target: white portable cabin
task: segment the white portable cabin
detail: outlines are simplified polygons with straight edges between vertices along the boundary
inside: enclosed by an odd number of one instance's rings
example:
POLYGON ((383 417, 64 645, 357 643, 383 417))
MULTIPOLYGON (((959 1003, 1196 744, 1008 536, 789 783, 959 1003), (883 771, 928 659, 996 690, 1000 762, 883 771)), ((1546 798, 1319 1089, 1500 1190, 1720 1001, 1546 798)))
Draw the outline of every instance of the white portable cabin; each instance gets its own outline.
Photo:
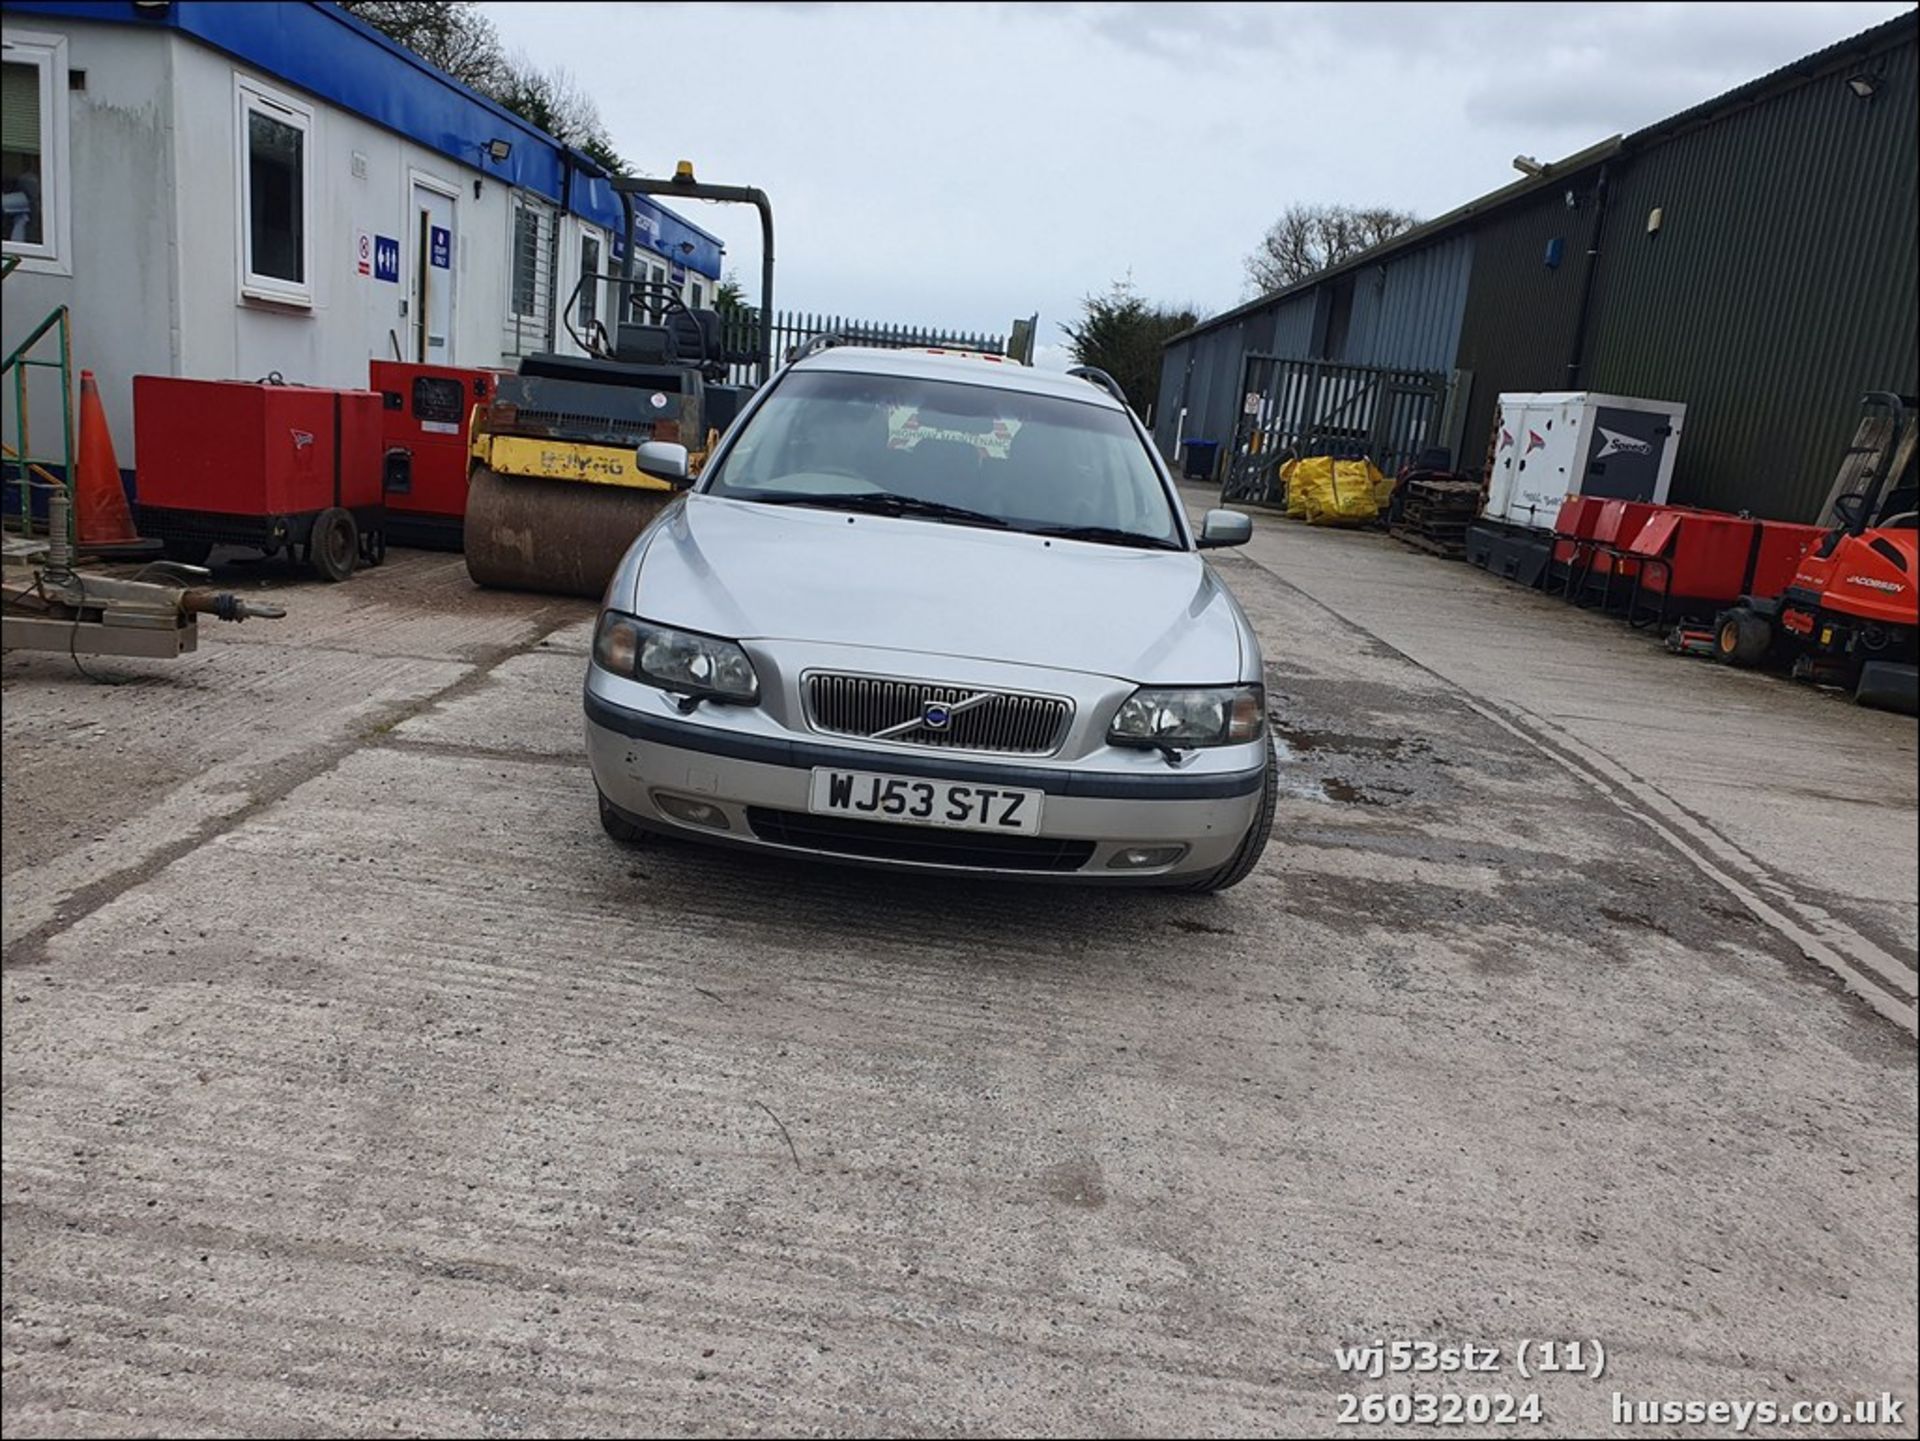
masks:
MULTIPOLYGON (((0 249, 21 263, 6 280, 0 340, 8 352, 58 305, 71 308, 74 366, 95 371, 121 465, 133 462, 132 379, 137 373, 365 387, 371 357, 510 368, 529 351, 577 352, 564 315, 584 270, 615 271, 625 235, 622 204, 594 163, 330 4, 96 3, 8 0, 4 14, 4 134, 0 138, 0 249)), ((638 196, 636 277, 672 282, 689 303, 710 302, 724 267, 721 242, 664 208, 638 196)), ((45 454, 61 416, 56 372, 35 371, 30 401, 35 450, 45 454)), ((579 296, 606 323, 611 299, 603 284, 579 296)), ((11 385, 0 422, 11 445, 16 422, 11 385)))

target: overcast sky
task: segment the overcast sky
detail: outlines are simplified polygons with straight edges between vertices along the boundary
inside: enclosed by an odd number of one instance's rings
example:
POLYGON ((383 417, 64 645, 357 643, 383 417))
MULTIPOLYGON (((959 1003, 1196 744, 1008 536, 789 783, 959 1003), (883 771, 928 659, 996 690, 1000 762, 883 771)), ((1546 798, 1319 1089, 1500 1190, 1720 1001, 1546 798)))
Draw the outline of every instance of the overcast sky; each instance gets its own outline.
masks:
MULTIPOLYGON (((1893 3, 1709 4, 566 4, 486 4, 508 47, 570 72, 597 101, 618 150, 649 173, 665 175, 684 156, 706 181, 760 185, 772 197, 777 228, 776 306, 1002 332, 1015 315, 1042 313, 1041 342, 1056 346, 1081 297, 1127 275, 1148 298, 1215 313, 1246 298, 1242 260, 1277 213, 1292 201, 1385 204, 1430 218, 1512 180, 1516 152, 1551 160, 1676 112, 1912 7, 1893 3)), ((758 222, 746 208, 687 205, 688 217, 721 236, 750 294, 759 286, 758 222)))

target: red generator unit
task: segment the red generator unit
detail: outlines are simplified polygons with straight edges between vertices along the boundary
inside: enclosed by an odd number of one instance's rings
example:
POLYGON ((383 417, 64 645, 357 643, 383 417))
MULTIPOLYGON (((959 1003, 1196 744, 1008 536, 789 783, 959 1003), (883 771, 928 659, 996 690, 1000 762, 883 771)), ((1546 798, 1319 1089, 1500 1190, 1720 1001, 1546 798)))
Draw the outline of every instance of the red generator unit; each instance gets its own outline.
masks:
POLYGON ((386 516, 382 498, 380 397, 371 391, 341 390, 265 382, 207 381, 155 376, 134 377, 137 519, 142 534, 162 540, 170 556, 200 565, 215 545, 236 545, 289 556, 329 580, 344 580, 359 562, 375 566, 384 558, 386 516))
POLYGON ((490 402, 499 375, 508 372, 374 359, 369 365, 369 385, 382 399, 383 482, 389 534, 400 543, 460 550, 467 502, 469 421, 473 407, 490 402))

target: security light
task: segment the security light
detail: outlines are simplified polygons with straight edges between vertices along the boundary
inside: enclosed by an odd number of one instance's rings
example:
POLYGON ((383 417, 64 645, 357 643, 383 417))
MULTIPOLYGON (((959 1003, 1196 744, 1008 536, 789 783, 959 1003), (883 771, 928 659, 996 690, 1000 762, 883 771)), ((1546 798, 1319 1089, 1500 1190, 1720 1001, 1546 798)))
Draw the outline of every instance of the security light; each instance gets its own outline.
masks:
POLYGON ((510 141, 499 138, 495 138, 487 142, 485 149, 489 157, 497 163, 505 162, 511 154, 512 146, 510 141))
POLYGON ((1537 178, 1547 173, 1547 167, 1533 157, 1524 155, 1516 155, 1512 162, 1514 168, 1530 178, 1537 178))
POLYGON ((1854 95, 1863 100, 1870 100, 1875 94, 1879 86, 1879 77, 1869 74, 1857 74, 1847 78, 1845 83, 1854 95))

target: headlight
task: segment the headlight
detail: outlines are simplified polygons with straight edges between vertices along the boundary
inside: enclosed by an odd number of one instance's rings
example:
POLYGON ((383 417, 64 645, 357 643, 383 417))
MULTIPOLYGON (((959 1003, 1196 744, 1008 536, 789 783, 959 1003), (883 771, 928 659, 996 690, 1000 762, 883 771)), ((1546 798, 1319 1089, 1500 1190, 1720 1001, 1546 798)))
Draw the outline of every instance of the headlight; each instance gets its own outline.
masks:
POLYGON ((1108 736, 1110 744, 1138 746, 1215 746, 1248 742, 1261 736, 1264 722, 1264 690, 1258 685, 1230 687, 1188 688, 1141 688, 1125 700, 1117 711, 1108 736))
POLYGON ((672 692, 750 704, 758 699, 757 677, 748 655, 734 642, 657 625, 611 610, 602 613, 594 638, 594 662, 615 674, 640 680, 672 692))

